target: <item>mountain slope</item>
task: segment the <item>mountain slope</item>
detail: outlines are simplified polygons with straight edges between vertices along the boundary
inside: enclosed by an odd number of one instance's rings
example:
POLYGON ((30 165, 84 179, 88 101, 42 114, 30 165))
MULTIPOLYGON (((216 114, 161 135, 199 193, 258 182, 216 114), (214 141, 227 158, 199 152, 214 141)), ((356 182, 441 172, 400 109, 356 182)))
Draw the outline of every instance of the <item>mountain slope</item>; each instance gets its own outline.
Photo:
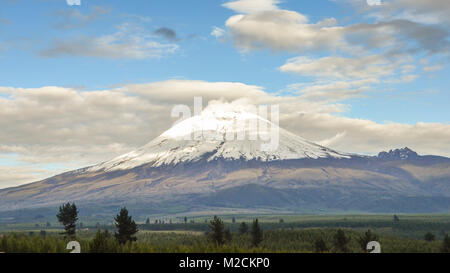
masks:
POLYGON ((271 210, 298 211, 309 211, 428 212, 448 212, 450 208, 450 159, 436 156, 421 156, 407 148, 384 152, 372 157, 341 153, 313 143, 279 128, 274 124, 257 116, 242 111, 228 112, 216 112, 204 111, 201 115, 184 120, 141 148, 112 160, 90 167, 66 173, 24 186, 0 190, 0 211, 45 207, 54 207, 64 202, 75 201, 81 206, 99 209, 124 205, 142 209, 145 213, 152 212, 177 211, 209 211, 240 208, 249 211, 271 210), (279 144, 276 149, 262 150, 260 146, 269 142, 273 127, 279 131, 279 144), (194 137, 198 135, 209 136, 206 140, 194 137), (244 127, 234 126, 240 122, 248 124, 244 127), (247 138, 252 135, 257 136, 254 141, 247 138), (248 137, 237 141, 239 135, 248 137), (256 131, 261 127, 267 130, 256 131))

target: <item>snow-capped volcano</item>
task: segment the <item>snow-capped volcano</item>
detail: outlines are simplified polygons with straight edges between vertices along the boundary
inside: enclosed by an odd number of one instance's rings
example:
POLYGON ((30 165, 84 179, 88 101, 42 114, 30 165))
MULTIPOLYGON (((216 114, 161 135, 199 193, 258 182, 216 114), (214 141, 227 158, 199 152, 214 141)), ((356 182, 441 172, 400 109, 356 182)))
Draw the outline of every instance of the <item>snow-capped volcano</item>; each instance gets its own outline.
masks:
POLYGON ((146 145, 134 151, 98 165, 64 173, 33 183, 14 188, 0 189, 0 215, 12 210, 32 208, 45 208, 49 214, 54 215, 54 209, 61 204, 74 201, 94 214, 111 213, 111 208, 126 205, 139 211, 147 217, 150 212, 157 214, 165 213, 208 212, 240 209, 246 212, 277 211, 301 212, 322 211, 421 212, 448 212, 450 207, 450 159, 436 156, 421 156, 408 149, 397 150, 375 156, 362 156, 337 152, 315 144, 278 127, 276 122, 272 122, 245 109, 210 107, 199 114, 180 122, 146 145))
POLYGON ((275 123, 247 111, 234 109, 231 111, 224 109, 215 110, 205 109, 202 113, 177 123, 171 128, 146 145, 136 150, 87 169, 88 172, 99 171, 110 171, 131 169, 146 164, 155 167, 198 161, 202 159, 209 161, 220 159, 231 160, 248 160, 270 161, 309 158, 313 159, 322 158, 349 158, 350 154, 340 153, 313 143, 278 127, 275 123))

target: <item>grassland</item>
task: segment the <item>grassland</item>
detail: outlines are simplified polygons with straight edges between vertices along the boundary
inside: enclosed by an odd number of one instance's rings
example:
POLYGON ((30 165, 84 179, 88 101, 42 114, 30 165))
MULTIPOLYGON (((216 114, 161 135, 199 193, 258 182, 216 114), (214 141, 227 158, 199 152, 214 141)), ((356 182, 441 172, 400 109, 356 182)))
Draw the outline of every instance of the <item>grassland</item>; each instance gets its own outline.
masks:
MULTIPOLYGON (((265 252, 313 252, 318 251, 315 246, 317 240, 322 239, 325 243, 328 252, 336 252, 333 239, 338 229, 342 229, 350 239, 348 252, 364 252, 358 241, 368 229, 379 236, 383 252, 441 252, 443 238, 450 230, 450 215, 443 214, 423 215, 397 215, 398 220, 394 220, 394 215, 350 215, 227 215, 221 216, 226 226, 232 233, 232 239, 223 246, 217 246, 210 241, 208 222, 211 218, 206 216, 174 217, 153 217, 148 219, 150 223, 145 225, 146 219, 138 222, 140 231, 137 235, 137 242, 123 246, 118 245, 113 238, 114 226, 109 222, 97 223, 87 221, 82 224, 77 233, 77 239, 82 245, 82 249, 86 252, 91 252, 91 244, 97 230, 108 230, 110 235, 108 252, 265 252), (264 231, 264 240, 258 248, 250 247, 250 234, 239 234, 239 225, 243 222, 250 224, 255 217, 259 219, 261 227, 264 231), (424 239, 425 233, 431 233, 436 237, 431 242, 424 239)), ((37 221, 33 223, 16 223, 0 224, 0 252, 68 252, 65 248, 66 240, 60 234, 63 230, 56 222, 50 223, 37 221)))

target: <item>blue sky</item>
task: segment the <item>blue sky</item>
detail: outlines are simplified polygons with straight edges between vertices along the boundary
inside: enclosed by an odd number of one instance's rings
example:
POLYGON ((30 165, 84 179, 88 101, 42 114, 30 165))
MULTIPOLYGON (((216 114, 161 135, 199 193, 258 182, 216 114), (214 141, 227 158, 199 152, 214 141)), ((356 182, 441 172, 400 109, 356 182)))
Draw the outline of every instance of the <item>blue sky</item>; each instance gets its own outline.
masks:
MULTIPOLYGON (((242 53, 233 46, 232 42, 220 42, 210 34, 214 25, 223 28, 224 21, 235 12, 220 5, 226 1, 133 1, 133 5, 123 1, 82 1, 81 6, 68 6, 65 0, 55 1, 8 1, 3 5, 0 16, 9 23, 1 25, 1 37, 7 48, 0 56, 2 65, 0 71, 2 86, 8 86, 29 88, 53 85, 59 86, 82 87, 88 89, 103 89, 126 83, 140 83, 165 80, 175 78, 198 79, 210 81, 232 81, 263 86, 270 92, 276 92, 291 84, 311 81, 307 78, 284 73, 277 70, 287 59, 299 55, 291 52, 271 52, 270 48, 252 52, 242 53), (144 59, 108 59, 74 56, 60 56, 56 58, 39 57, 39 52, 49 46, 53 40, 74 35, 107 35, 115 32, 117 26, 130 21, 151 33, 161 27, 173 29, 180 40, 175 43, 180 47, 177 52, 160 58, 144 59), (101 7, 108 11, 85 24, 73 19, 73 26, 63 27, 66 22, 64 13, 78 11, 83 14, 92 14, 95 7, 101 7)), ((378 122, 391 121, 414 123, 418 121, 435 122, 448 122, 450 110, 446 102, 450 100, 447 90, 449 69, 445 68, 432 74, 423 74, 413 82, 379 87, 390 91, 370 95, 368 99, 352 99, 351 110, 346 114, 352 117, 368 118, 378 122), (391 94, 394 88, 404 94, 391 94)), ((346 23, 359 22, 371 22, 370 18, 357 15, 347 4, 331 1, 285 1, 279 5, 285 9, 298 11, 308 16, 311 21, 319 21, 325 18, 333 17, 346 23)))
MULTIPOLYGON (((261 90, 269 97, 295 98, 286 105, 284 125, 299 134, 337 149, 370 154, 383 149, 409 145, 421 152, 450 155, 448 144, 450 107, 449 80, 449 21, 446 15, 450 8, 448 1, 411 0, 407 5, 404 0, 385 1, 375 5, 356 0, 283 1, 269 0, 213 1, 204 0, 182 1, 148 1, 82 0, 80 5, 68 5, 65 0, 5 0, 0 10, 0 95, 7 110, 0 117, 1 124, 9 129, 0 136, 0 167, 12 174, 4 178, 0 177, 0 185, 14 185, 61 171, 106 159, 143 144, 170 126, 169 120, 150 129, 140 115, 156 104, 169 105, 175 102, 158 100, 157 94, 182 92, 194 95, 197 89, 207 88, 218 97, 227 96, 222 83, 233 83, 230 88, 243 88, 242 94, 249 97, 261 90), (89 125, 92 117, 78 118, 91 111, 100 112, 101 102, 95 101, 93 92, 100 92, 105 104, 110 103, 111 114, 139 116, 139 123, 130 129, 128 120, 114 126, 128 130, 98 137, 93 143, 86 142, 97 124, 89 125), (298 125, 290 115, 294 108, 300 116, 311 112, 309 121, 321 119, 323 125, 312 128, 298 125), (71 117, 67 107, 56 112, 55 102, 70 105, 79 104, 71 117), (133 106, 149 98, 148 105, 138 112, 133 106), (184 88, 171 90, 172 81, 182 81, 184 88), (123 136, 130 130, 141 131, 141 138, 134 134, 127 139, 123 136), (143 84, 150 92, 132 89, 135 84, 143 84), (30 113, 33 106, 44 111, 37 113, 30 113), (109 153, 98 152, 108 147, 109 153), (86 130, 86 135, 81 135, 80 130, 86 130), (362 143, 353 146, 356 139, 362 143), (84 146, 90 151, 80 151, 84 146)), ((159 121, 168 114, 159 112, 159 121)))

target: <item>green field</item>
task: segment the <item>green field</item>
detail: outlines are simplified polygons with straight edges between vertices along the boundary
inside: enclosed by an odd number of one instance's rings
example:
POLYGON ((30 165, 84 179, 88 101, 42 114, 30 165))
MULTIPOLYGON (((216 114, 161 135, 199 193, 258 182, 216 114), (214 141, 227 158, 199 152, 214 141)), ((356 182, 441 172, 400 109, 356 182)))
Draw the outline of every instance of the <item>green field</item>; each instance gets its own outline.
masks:
MULTIPOLYGON (((450 215, 397 215, 399 220, 395 221, 393 215, 227 215, 221 216, 225 223, 225 227, 231 231, 231 239, 222 246, 215 245, 210 239, 208 222, 212 218, 207 216, 187 217, 173 217, 149 218, 150 224, 145 224, 146 218, 139 222, 139 231, 136 242, 119 246, 112 235, 115 230, 112 223, 96 223, 85 221, 78 230, 76 239, 81 243, 83 252, 95 251, 92 242, 97 230, 108 230, 109 234, 107 247, 104 252, 255 252, 317 252, 316 242, 321 239, 325 242, 326 252, 340 252, 334 245, 334 237, 338 229, 342 229, 350 240, 346 252, 365 252, 358 241, 368 229, 378 236, 383 252, 442 252, 443 239, 450 230, 450 215), (264 232, 263 242, 257 247, 252 248, 250 234, 239 234, 239 226, 243 221, 250 225, 254 218, 259 218, 260 225, 264 232), (427 232, 434 235, 434 240, 428 241, 424 239, 427 232)), ((16 223, 0 224, 0 252, 68 252, 65 248, 67 241, 60 234, 63 230, 61 226, 55 222, 37 222, 31 223, 16 223)))

